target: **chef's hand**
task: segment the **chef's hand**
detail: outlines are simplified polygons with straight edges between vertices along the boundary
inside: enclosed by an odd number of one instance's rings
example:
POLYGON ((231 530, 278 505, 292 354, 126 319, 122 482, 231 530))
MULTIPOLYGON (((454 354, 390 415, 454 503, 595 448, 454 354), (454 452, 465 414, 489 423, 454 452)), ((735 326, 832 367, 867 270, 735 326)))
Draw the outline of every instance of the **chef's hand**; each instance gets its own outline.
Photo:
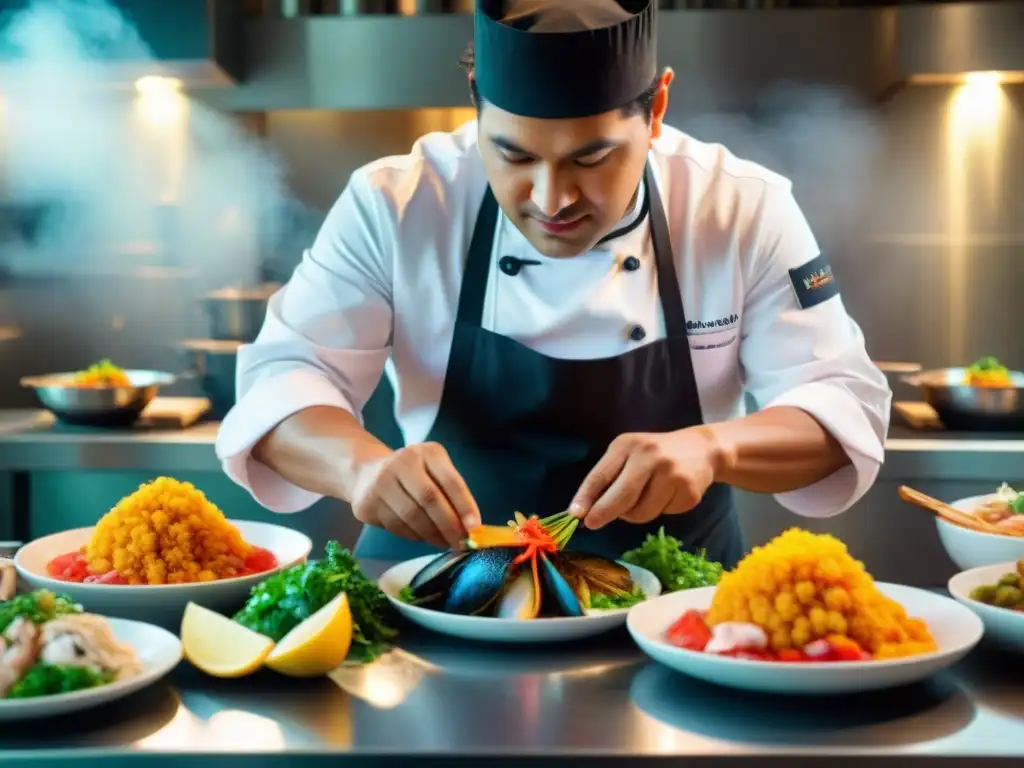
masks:
POLYGON ((597 529, 616 519, 638 524, 648 523, 665 514, 681 514, 691 510, 699 503, 715 478, 718 453, 715 442, 705 427, 695 427, 667 433, 632 433, 622 435, 614 440, 603 457, 585 479, 570 507, 570 512, 580 518, 587 528, 597 529))
POLYGON ((403 538, 426 542, 441 548, 458 546, 465 540, 468 530, 480 525, 480 514, 466 484, 453 465, 445 449, 437 443, 423 443, 405 447, 391 453, 360 470, 356 480, 352 501, 353 515, 362 523, 379 527, 403 538))

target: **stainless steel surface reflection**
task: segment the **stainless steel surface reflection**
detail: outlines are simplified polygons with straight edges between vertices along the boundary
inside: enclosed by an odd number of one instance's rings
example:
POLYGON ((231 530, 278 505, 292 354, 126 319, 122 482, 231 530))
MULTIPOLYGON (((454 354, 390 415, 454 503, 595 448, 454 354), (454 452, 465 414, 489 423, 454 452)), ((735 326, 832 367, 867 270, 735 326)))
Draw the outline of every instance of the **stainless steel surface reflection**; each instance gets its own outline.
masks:
POLYGON ((317 757, 338 763, 403 765, 430 760, 520 758, 524 764, 541 758, 592 765, 634 765, 639 758, 721 759, 728 766, 740 759, 758 764, 812 765, 821 756, 910 758, 958 756, 976 765, 980 758, 1024 758, 1024 668, 1019 657, 983 648, 950 672, 923 684, 877 694, 829 699, 757 696, 704 685, 646 661, 623 631, 584 642, 537 648, 495 647, 446 639, 404 627, 403 646, 372 667, 337 671, 333 680, 287 680, 265 672, 243 680, 210 680, 184 663, 167 682, 123 702, 77 717, 0 729, 0 763, 52 765, 97 754, 126 763, 140 755, 187 756, 190 765, 217 765, 212 755, 253 758, 245 765, 300 765, 317 757))

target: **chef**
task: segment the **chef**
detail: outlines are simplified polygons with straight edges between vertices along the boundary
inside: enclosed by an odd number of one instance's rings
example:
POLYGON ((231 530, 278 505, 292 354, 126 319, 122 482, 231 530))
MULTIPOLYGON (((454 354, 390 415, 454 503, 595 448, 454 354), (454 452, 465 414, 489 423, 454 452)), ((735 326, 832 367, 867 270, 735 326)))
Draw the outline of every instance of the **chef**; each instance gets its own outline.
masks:
POLYGON ((745 551, 730 488, 770 494, 795 514, 816 519, 844 512, 872 486, 881 464, 891 395, 885 379, 866 355, 862 334, 843 306, 837 281, 784 177, 663 124, 673 72, 656 68, 656 3, 652 0, 553 0, 513 3, 478 0, 469 82, 479 117, 456 131, 422 136, 407 155, 386 157, 355 171, 288 284, 272 298, 259 339, 238 351, 238 403, 223 422, 216 447, 226 473, 271 511, 297 512, 326 496, 348 501, 363 527, 356 554, 390 560, 410 558, 457 544, 479 523, 503 525, 517 511, 544 516, 568 509, 582 519, 573 546, 615 557, 660 528, 731 568, 745 551), (394 451, 362 428, 360 413, 384 372, 392 383, 404 447, 394 451), (758 412, 745 416, 744 392, 758 401, 758 412))

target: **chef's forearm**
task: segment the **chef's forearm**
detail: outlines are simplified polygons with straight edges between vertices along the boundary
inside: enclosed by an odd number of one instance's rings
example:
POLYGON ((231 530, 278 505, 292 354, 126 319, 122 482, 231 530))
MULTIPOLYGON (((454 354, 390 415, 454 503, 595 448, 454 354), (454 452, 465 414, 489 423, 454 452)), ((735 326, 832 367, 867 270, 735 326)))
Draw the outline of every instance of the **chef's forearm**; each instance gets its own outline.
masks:
POLYGON ((293 484, 315 493, 351 501, 358 470, 391 453, 390 449, 361 426, 358 419, 345 409, 325 406, 316 406, 302 410, 286 419, 260 441, 253 449, 253 457, 269 467, 293 484))
POLYGON ((716 451, 716 481, 755 493, 781 493, 801 489, 825 478, 850 463, 850 459, 839 442, 810 414, 796 407, 782 406, 769 408, 739 419, 706 426, 716 451))

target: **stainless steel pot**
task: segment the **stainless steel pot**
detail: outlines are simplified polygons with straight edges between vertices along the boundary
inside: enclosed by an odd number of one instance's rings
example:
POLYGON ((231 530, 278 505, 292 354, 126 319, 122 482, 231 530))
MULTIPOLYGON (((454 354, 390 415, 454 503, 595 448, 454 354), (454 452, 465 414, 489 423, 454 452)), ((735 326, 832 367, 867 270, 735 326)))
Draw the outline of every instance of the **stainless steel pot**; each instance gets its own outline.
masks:
POLYGON ((52 412, 59 421, 72 425, 98 427, 126 427, 135 423, 145 408, 156 396, 161 388, 172 384, 181 377, 170 373, 146 370, 124 370, 133 386, 119 387, 77 387, 73 383, 76 372, 69 372, 25 377, 20 380, 21 386, 33 389, 42 406, 52 412))
POLYGON ((956 367, 925 371, 901 378, 904 382, 919 389, 927 403, 935 410, 944 426, 951 430, 996 431, 1024 431, 1024 372, 1011 372, 1013 387, 1002 388, 969 386, 963 383, 967 368, 956 367))
POLYGON ((210 323, 210 339, 221 340, 250 342, 255 340, 263 323, 270 297, 280 288, 279 284, 270 283, 250 289, 225 288, 206 295, 202 301, 210 323))

